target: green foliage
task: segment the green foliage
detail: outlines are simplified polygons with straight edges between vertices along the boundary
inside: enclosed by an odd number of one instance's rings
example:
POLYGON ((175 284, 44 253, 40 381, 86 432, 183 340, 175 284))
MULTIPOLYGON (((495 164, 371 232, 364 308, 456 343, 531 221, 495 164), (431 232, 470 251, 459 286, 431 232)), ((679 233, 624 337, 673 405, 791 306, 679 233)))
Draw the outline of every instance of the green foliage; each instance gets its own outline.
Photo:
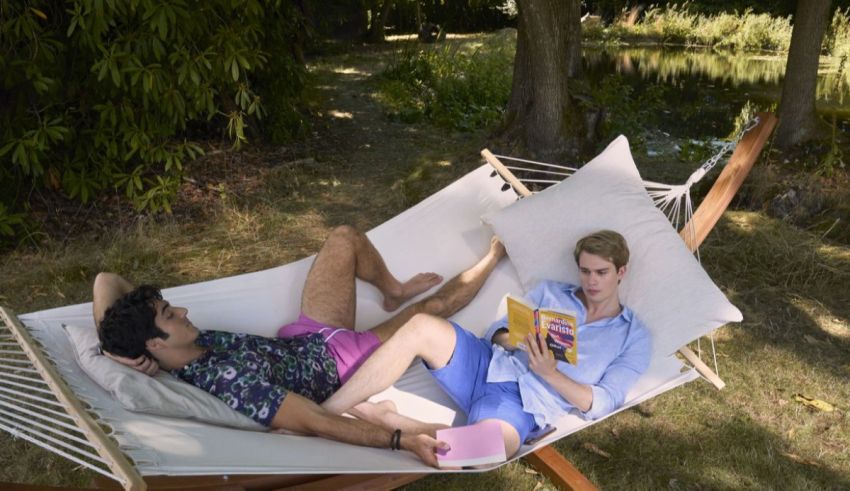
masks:
MULTIPOLYGON (((710 46, 735 50, 764 50, 783 51, 789 48, 792 30, 791 17, 774 16, 768 13, 757 13, 751 8, 747 8, 742 12, 720 12, 713 14, 706 14, 695 8, 688 2, 668 4, 664 6, 652 6, 646 10, 643 19, 633 26, 627 26, 618 22, 606 28, 589 29, 584 32, 585 38, 607 43, 620 42, 637 37, 643 39, 650 39, 667 44, 710 46)), ((843 32, 839 11, 833 21, 837 33, 850 31, 845 28, 843 32)), ((841 39, 841 34, 836 34, 836 39, 840 39, 839 45, 850 46, 846 37, 841 39)))
POLYGON ((643 89, 637 92, 621 75, 606 75, 599 80, 590 82, 585 89, 591 96, 582 103, 589 109, 603 109, 605 113, 602 130, 602 140, 607 141, 609 136, 620 134, 629 135, 632 146, 639 149, 645 143, 643 139, 647 128, 656 126, 660 113, 659 108, 664 106, 666 88, 659 84, 649 84, 643 89))
POLYGON ((5 239, 15 236, 17 231, 25 225, 23 214, 17 213, 11 213, 4 204, 0 203, 0 242, 5 239))
POLYGON ((504 36, 494 36, 470 51, 457 46, 442 46, 408 49, 399 54, 378 78, 379 98, 389 116, 407 122, 430 121, 438 126, 458 130, 469 130, 490 126, 500 119, 511 89, 514 40, 504 36))
POLYGON ((824 44, 824 50, 828 53, 839 58, 850 56, 850 8, 843 10, 839 9, 835 13, 825 35, 824 44))
POLYGON ((294 102, 303 86, 303 67, 291 49, 302 27, 296 2, 281 0, 178 0, 167 2, 152 0, 105 1, 101 0, 72 0, 61 2, 42 0, 0 0, 0 175, 4 182, 60 187, 69 196, 86 203, 103 190, 118 189, 140 209, 170 211, 185 163, 203 153, 199 145, 188 138, 224 127, 236 147, 248 140, 247 130, 269 112, 285 114, 274 121, 279 125, 300 125, 294 102))

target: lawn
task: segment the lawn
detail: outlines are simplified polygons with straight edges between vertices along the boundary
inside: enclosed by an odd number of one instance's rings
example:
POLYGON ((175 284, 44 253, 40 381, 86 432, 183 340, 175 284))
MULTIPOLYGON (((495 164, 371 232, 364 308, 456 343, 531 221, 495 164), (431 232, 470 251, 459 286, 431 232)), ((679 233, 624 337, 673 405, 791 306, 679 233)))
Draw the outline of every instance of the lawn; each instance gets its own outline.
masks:
MULTIPOLYGON (((98 270, 116 271, 138 282, 153 282, 166 287, 263 269, 314 253, 331 227, 347 222, 365 230, 382 223, 480 164, 477 153, 488 137, 485 131, 455 133, 430 126, 387 120, 374 97, 375 85, 370 76, 383 68, 386 58, 380 51, 355 51, 314 61, 310 68, 315 88, 313 133, 305 142, 277 148, 256 148, 240 153, 208 145, 208 155, 189 166, 174 216, 146 218, 105 199, 83 210, 67 206, 53 220, 75 224, 33 246, 26 244, 0 257, 0 302, 21 313, 90 300, 90 284, 98 270)), ((728 386, 720 392, 701 379, 561 440, 555 447, 602 489, 850 489, 850 424, 846 411, 850 397, 850 318, 850 248, 753 210, 728 211, 702 248, 703 267, 744 314, 744 322, 720 328, 715 335, 719 373, 728 386), (796 393, 826 401, 838 408, 830 412, 814 410, 795 400, 796 393)), ((0 435, 0 481, 83 486, 91 476, 66 462, 4 433, 0 435)), ((552 484, 520 461, 486 474, 433 476, 411 485, 410 489, 550 489, 552 484)))

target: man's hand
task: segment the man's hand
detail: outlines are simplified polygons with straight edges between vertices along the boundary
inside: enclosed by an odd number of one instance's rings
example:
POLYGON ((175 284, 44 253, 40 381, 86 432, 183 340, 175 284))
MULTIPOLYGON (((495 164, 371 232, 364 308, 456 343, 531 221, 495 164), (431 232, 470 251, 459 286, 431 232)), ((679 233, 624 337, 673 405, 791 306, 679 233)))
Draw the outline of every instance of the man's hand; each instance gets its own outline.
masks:
POLYGON ((445 442, 437 440, 428 435, 423 434, 415 435, 408 435, 402 434, 400 442, 401 448, 412 452, 420 458, 424 463, 433 467, 438 467, 436 456, 437 450, 441 450, 446 451, 450 450, 450 446, 445 442))
MULTIPOLYGON (((342 442, 378 448, 389 449, 393 433, 369 422, 338 415, 330 412, 308 399, 290 391, 284 398, 271 423, 271 427, 307 435, 314 435, 342 442)), ((440 449, 447 449, 448 445, 427 435, 402 432, 399 444, 401 448, 412 452, 426 464, 436 467, 435 450, 440 449)))
POLYGON ((147 375, 153 376, 158 372, 159 368, 157 361, 143 355, 137 358, 133 359, 127 357, 117 356, 105 351, 102 352, 106 357, 123 365, 127 366, 147 375))
POLYGON ((548 348, 542 334, 530 334, 526 336, 526 351, 529 357, 529 368, 535 373, 545 380, 550 380, 552 376, 558 374, 557 367, 557 362, 548 348))

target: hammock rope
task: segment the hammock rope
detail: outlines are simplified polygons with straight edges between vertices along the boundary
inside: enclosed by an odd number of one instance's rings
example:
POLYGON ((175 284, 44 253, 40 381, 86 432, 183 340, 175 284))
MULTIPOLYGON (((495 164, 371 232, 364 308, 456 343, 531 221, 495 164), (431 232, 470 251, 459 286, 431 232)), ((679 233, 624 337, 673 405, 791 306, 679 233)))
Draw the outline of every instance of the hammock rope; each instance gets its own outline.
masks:
MULTIPOLYGON (((694 239, 696 234, 692 220, 694 212, 694 206, 691 194, 692 187, 699 182, 717 166, 722 162, 726 162, 725 157, 734 150, 744 135, 759 124, 760 118, 756 115, 746 123, 734 137, 723 143, 715 153, 694 170, 684 183, 673 185, 643 180, 644 187, 658 209, 664 213, 675 230, 694 239)), ((560 182, 564 179, 556 180, 545 178, 553 175, 567 178, 577 171, 577 167, 543 162, 503 155, 494 155, 499 159, 515 163, 528 164, 535 167, 521 166, 513 164, 504 166, 515 173, 516 178, 522 183, 554 185, 560 182), (548 169, 558 169, 563 172, 553 171, 548 169)), ((715 372, 719 374, 717 357, 713 332, 709 335, 715 372)), ((698 261, 701 262, 700 251, 698 247, 694 252, 698 261)), ((700 343, 697 339, 697 349, 700 359, 702 355, 700 343)), ((531 190, 542 186, 529 186, 531 190)))
MULTIPOLYGON (((25 351, 16 343, 0 343, 3 348, 0 366, 0 428, 16 437, 55 453, 101 475, 120 482, 125 481, 111 471, 107 461, 97 454, 98 448, 86 438, 86 433, 75 424, 77 420, 57 398, 43 379, 32 377, 41 373, 25 351)), ((0 316, 0 340, 15 340, 11 328, 7 323, 5 317, 0 316)))

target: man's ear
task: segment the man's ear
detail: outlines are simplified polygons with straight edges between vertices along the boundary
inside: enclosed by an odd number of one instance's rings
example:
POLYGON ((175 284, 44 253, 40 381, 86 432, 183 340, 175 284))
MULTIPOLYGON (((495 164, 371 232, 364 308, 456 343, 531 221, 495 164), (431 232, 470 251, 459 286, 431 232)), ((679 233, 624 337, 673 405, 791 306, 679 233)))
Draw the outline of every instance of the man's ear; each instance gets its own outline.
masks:
POLYGON ((153 352, 163 349, 167 346, 163 339, 159 337, 154 337, 146 341, 146 347, 148 351, 153 352))
POLYGON ((617 272, 618 282, 623 279, 627 270, 627 265, 624 265, 619 268, 617 272))

